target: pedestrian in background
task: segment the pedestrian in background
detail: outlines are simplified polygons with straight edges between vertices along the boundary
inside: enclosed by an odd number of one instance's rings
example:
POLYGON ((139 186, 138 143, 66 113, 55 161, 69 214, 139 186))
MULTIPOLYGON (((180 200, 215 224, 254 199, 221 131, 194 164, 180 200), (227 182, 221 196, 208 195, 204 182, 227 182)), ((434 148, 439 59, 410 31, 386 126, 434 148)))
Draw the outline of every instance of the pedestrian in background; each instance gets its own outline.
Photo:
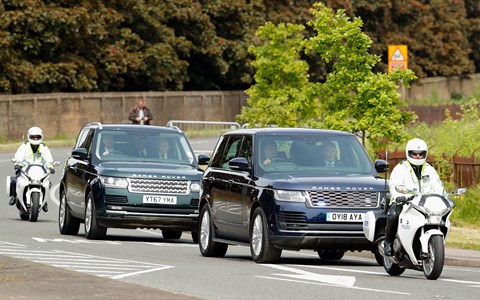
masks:
POLYGON ((150 120, 154 119, 149 108, 145 106, 145 100, 142 98, 140 98, 137 105, 133 108, 129 116, 129 120, 131 120, 133 124, 148 125, 150 125, 150 120))

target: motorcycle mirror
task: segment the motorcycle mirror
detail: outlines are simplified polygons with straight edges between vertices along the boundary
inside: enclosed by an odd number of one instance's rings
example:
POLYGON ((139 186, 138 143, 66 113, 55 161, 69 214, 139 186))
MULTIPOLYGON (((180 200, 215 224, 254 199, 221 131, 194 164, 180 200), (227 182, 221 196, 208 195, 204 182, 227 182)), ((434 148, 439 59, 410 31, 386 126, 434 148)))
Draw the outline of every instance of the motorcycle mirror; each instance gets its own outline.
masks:
POLYGON ((18 164, 18 160, 16 158, 12 158, 11 160, 14 164, 18 164))
POLYGON ((58 166, 62 163, 59 161, 54 161, 53 164, 54 167, 58 166))

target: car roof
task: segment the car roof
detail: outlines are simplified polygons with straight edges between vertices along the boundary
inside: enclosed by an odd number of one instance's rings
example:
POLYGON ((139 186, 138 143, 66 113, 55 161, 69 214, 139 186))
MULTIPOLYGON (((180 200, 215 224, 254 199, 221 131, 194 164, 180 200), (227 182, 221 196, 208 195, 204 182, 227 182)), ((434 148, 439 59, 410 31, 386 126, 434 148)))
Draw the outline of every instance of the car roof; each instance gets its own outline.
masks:
POLYGON ((353 135, 352 133, 338 130, 323 129, 307 128, 295 128, 273 127, 269 127, 267 128, 255 128, 241 129, 229 132, 224 134, 225 135, 245 134, 252 135, 267 135, 302 134, 323 134, 346 135, 353 135))
POLYGON ((99 122, 93 122, 85 125, 84 128, 97 128, 102 130, 137 129, 139 129, 141 125, 142 126, 142 130, 149 131, 161 131, 175 133, 182 133, 182 132, 178 127, 174 126, 160 126, 148 125, 126 124, 113 124, 111 123, 107 124, 103 124, 99 122))

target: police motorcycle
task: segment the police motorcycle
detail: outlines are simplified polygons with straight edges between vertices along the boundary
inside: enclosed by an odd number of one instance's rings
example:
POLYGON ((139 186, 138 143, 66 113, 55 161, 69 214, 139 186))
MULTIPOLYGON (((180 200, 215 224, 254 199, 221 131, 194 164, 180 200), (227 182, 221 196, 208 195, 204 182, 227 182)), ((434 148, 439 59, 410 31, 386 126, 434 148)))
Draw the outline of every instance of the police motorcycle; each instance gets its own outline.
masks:
POLYGON ((370 211, 365 214, 363 225, 363 232, 368 240, 377 244, 379 253, 384 257, 384 269, 390 276, 399 276, 407 269, 422 271, 427 279, 436 280, 441 274, 444 266, 445 248, 445 241, 450 229, 450 217, 455 204, 450 200, 439 194, 429 194, 423 195, 415 190, 410 190, 403 186, 395 186, 396 191, 404 195, 397 198, 397 203, 404 203, 399 217, 397 234, 393 243, 393 256, 385 256, 384 251, 385 225, 387 206, 383 213, 370 211))
MULTIPOLYGON (((6 188, 7 196, 11 196, 16 194, 16 206, 19 211, 19 215, 22 220, 28 220, 31 222, 36 222, 38 218, 39 213, 45 205, 47 201, 46 195, 48 195, 51 185, 49 178, 52 172, 39 154, 35 154, 34 161, 29 161, 25 160, 21 162, 12 157, 12 161, 15 165, 15 169, 20 168, 20 174, 17 179, 15 176, 8 176, 6 179, 6 188)), ((52 165, 54 167, 60 165, 60 161, 54 161, 52 165)))

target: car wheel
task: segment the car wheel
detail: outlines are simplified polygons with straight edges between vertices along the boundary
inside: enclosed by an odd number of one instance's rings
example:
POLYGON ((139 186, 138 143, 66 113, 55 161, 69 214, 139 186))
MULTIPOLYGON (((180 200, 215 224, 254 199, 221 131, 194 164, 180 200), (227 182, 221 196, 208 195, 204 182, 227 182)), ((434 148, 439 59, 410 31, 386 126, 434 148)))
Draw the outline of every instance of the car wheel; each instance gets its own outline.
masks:
POLYGON ((106 237, 107 228, 99 225, 96 217, 96 213, 95 206, 93 200, 93 196, 90 191, 87 197, 87 204, 85 212, 85 234, 87 239, 102 239, 106 237))
POLYGON ((182 231, 168 230, 162 230, 162 234, 165 239, 171 239, 173 240, 180 239, 181 235, 182 235, 182 231))
POLYGON ((323 260, 338 260, 342 259, 345 253, 344 251, 340 251, 328 250, 326 251, 318 251, 318 256, 323 260))
POLYGON ((61 234, 66 235, 77 235, 79 230, 80 225, 80 221, 70 215, 70 213, 67 202, 67 198, 65 192, 66 191, 62 191, 60 196, 59 213, 58 218, 59 230, 61 234))
POLYGON ((255 262, 260 263, 276 263, 280 258, 282 250, 275 248, 269 239, 266 219, 265 215, 262 209, 259 207, 254 210, 252 221, 250 225, 250 248, 252 257, 255 262))
POLYGON ((220 243, 213 241, 213 236, 214 232, 213 225, 211 219, 211 214, 208 205, 204 205, 201 210, 199 222, 199 248, 202 255, 206 257, 223 257, 226 253, 229 245, 222 243, 220 243))

